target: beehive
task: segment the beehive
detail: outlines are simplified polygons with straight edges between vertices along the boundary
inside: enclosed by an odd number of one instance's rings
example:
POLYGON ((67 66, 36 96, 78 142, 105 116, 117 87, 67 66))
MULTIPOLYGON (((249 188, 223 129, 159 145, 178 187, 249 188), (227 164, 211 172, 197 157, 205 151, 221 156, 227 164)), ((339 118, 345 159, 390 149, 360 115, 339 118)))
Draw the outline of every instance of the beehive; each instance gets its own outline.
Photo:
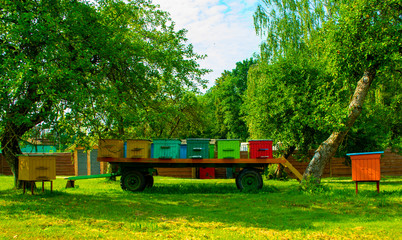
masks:
POLYGON ((19 172, 18 179, 24 181, 49 180, 56 179, 56 160, 55 156, 51 155, 20 155, 19 158, 19 172))
POLYGON ((176 159, 180 158, 180 147, 181 141, 176 139, 155 139, 157 140, 153 140, 153 158, 168 159, 176 159))
POLYGON ((111 139, 101 139, 100 138, 99 143, 98 157, 102 157, 119 158, 123 158, 124 156, 124 142, 123 140, 111 139))
POLYGON ((240 140, 223 140, 219 139, 221 140, 217 140, 217 146, 218 154, 218 158, 223 159, 227 158, 228 159, 239 159, 240 157, 240 140))
POLYGON ((249 142, 250 158, 254 159, 259 158, 273 158, 272 147, 273 140, 250 140, 249 142))
POLYGON ((191 158, 191 159, 195 158, 202 159, 208 159, 209 157, 209 143, 210 139, 197 139, 193 138, 195 139, 187 139, 187 158, 191 158))
POLYGON ((351 157, 352 165, 352 181, 379 181, 381 178, 380 160, 382 152, 368 152, 366 153, 354 153, 346 154, 351 157))
POLYGON ((127 158, 150 158, 151 152, 151 141, 147 140, 127 140, 127 152, 126 154, 127 158))

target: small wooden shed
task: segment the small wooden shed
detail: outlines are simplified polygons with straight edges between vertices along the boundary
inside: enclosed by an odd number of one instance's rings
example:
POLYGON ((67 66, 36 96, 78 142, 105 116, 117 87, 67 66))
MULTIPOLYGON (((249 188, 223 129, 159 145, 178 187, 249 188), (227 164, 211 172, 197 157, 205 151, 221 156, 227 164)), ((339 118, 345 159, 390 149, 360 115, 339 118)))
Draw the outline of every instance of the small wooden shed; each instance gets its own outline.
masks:
POLYGON ((92 175, 98 174, 102 174, 106 173, 107 168, 107 164, 102 162, 103 163, 101 163, 97 161, 98 153, 98 146, 94 146, 91 150, 87 150, 83 147, 78 146, 73 148, 74 152, 73 156, 74 162, 75 172, 75 176, 92 175))

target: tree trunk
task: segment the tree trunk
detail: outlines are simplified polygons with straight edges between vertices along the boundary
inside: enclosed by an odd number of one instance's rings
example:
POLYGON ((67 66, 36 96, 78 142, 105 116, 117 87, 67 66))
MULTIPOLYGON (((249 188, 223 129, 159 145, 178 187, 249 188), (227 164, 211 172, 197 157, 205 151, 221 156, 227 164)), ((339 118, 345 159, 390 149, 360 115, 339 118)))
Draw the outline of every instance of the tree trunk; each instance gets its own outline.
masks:
POLYGON ((359 81, 356 88, 352 99, 349 105, 349 113, 347 121, 344 128, 339 131, 333 132, 327 140, 323 142, 315 152, 313 157, 305 171, 303 175, 303 180, 308 180, 306 179, 312 176, 319 182, 324 171, 325 166, 327 165, 335 154, 339 146, 342 142, 344 138, 360 114, 362 110, 363 105, 371 84, 372 83, 376 73, 376 69, 370 69, 365 71, 363 77, 359 81))
POLYGON ((14 186, 16 187, 20 187, 20 185, 18 182, 18 167, 19 163, 18 158, 18 154, 22 154, 21 150, 20 149, 18 141, 19 137, 11 132, 7 131, 7 127, 6 130, 3 135, 2 141, 1 142, 2 148, 2 152, 5 159, 8 164, 9 165, 14 176, 14 186))
MULTIPOLYGON (((21 181, 18 181, 18 175, 19 177, 18 168, 19 164, 18 155, 22 154, 19 144, 19 139, 30 129, 37 124, 43 120, 40 114, 39 114, 32 118, 31 122, 18 125, 12 122, 12 117, 7 116, 13 116, 13 114, 20 114, 13 112, 6 115, 6 119, 7 123, 5 124, 4 131, 1 135, 1 143, 2 151, 4 158, 10 167, 12 172, 14 176, 14 186, 18 188, 22 187, 21 181)), ((22 109, 21 112, 25 111, 28 112, 26 109, 22 109)))

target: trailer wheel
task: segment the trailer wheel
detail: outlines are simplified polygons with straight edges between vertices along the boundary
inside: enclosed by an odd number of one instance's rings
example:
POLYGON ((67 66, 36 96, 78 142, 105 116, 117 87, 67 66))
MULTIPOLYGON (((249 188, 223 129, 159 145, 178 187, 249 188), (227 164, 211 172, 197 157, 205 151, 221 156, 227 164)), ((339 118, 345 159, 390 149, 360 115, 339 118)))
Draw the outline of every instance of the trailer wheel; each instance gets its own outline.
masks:
POLYGON ((146 183, 145 176, 140 172, 134 170, 129 172, 123 173, 123 174, 120 180, 120 184, 122 189, 134 192, 138 192, 143 191, 146 186, 146 183))
POLYGON ((146 184, 146 188, 152 188, 154 183, 154 179, 152 175, 146 175, 145 178, 146 184))
POLYGON ((253 169, 243 169, 239 174, 236 179, 236 187, 242 191, 253 191, 261 189, 263 185, 263 180, 259 172, 253 169))

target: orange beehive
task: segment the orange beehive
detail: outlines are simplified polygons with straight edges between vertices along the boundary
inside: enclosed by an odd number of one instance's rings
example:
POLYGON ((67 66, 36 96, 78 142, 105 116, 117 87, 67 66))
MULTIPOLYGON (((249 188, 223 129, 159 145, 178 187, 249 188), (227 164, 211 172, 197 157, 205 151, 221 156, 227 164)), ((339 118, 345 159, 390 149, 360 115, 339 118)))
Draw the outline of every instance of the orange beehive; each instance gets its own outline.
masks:
POLYGON ((356 153, 346 154, 351 157, 352 163, 352 181, 380 181, 381 177, 380 162, 381 154, 384 152, 369 152, 365 153, 356 153))

